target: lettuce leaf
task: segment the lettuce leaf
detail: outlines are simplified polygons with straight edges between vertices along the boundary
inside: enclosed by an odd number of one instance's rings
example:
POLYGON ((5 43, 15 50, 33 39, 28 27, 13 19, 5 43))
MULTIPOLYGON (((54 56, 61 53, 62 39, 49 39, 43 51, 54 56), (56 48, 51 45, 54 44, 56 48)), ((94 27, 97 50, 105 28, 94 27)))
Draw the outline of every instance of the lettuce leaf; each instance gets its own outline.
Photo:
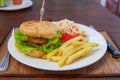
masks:
POLYGON ((15 40, 16 44, 16 45, 22 53, 28 54, 33 50, 38 50, 43 51, 48 53, 62 45, 61 36, 60 32, 58 30, 57 35, 56 37, 52 39, 38 38, 38 39, 42 40, 46 40, 49 42, 40 46, 36 45, 35 44, 26 42, 26 40, 30 38, 29 36, 23 34, 18 30, 17 30, 14 35, 15 40))

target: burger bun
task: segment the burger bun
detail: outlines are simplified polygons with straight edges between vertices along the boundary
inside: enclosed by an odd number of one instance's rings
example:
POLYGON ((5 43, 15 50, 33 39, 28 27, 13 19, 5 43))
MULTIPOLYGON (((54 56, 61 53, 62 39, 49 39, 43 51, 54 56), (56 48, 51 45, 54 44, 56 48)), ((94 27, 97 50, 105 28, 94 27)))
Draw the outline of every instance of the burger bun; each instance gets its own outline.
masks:
POLYGON ((19 28, 20 32, 24 34, 25 35, 27 35, 33 37, 39 37, 46 38, 50 39, 56 37, 56 33, 58 29, 56 25, 51 22, 47 21, 46 21, 32 20, 31 21, 27 21, 22 23, 19 28))

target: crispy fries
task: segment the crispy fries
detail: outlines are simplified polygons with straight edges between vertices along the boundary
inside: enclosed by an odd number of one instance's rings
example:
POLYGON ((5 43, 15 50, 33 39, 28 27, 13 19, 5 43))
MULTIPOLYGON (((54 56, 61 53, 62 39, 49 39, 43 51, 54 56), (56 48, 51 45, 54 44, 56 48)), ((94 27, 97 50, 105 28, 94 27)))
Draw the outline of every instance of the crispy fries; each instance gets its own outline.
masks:
POLYGON ((64 50, 64 48, 65 48, 71 44, 71 42, 80 40, 81 38, 82 40, 82 36, 78 36, 78 37, 72 39, 64 43, 60 48, 60 50, 64 50))
POLYGON ((100 44, 95 43, 91 43, 86 41, 84 42, 78 41, 83 37, 79 36, 77 37, 72 39, 66 42, 60 47, 47 54, 47 59, 51 61, 57 62, 60 67, 64 65, 66 65, 70 64, 79 59, 81 59, 79 58, 88 54, 88 53, 92 51, 93 48, 98 46, 100 44))
POLYGON ((66 61, 66 64, 69 64, 75 61, 80 58, 80 57, 85 55, 89 53, 92 49, 94 47, 87 47, 85 48, 81 50, 80 50, 74 54, 68 57, 66 61))

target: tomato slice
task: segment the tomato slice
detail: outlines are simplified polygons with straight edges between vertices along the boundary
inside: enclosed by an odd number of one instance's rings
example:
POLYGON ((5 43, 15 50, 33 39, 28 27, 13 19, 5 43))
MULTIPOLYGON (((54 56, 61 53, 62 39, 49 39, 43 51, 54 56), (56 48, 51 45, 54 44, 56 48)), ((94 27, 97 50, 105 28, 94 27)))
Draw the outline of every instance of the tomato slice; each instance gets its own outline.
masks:
POLYGON ((71 39, 77 37, 72 35, 71 35, 67 33, 63 33, 65 34, 62 34, 62 39, 61 37, 62 42, 65 42, 71 39))

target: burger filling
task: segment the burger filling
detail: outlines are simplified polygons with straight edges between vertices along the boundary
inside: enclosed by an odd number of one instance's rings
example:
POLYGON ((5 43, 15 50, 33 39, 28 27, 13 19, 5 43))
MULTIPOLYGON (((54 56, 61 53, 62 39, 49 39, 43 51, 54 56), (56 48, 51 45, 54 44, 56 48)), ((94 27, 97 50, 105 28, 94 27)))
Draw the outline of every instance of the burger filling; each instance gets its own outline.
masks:
POLYGON ((18 30, 17 30, 14 35, 15 39, 16 45, 19 49, 20 51, 26 54, 28 54, 33 50, 38 50, 43 51, 47 53, 48 53, 62 45, 61 36, 60 32, 58 30, 57 35, 57 36, 51 39, 42 38, 40 37, 41 38, 37 37, 31 37, 23 34, 18 30))

